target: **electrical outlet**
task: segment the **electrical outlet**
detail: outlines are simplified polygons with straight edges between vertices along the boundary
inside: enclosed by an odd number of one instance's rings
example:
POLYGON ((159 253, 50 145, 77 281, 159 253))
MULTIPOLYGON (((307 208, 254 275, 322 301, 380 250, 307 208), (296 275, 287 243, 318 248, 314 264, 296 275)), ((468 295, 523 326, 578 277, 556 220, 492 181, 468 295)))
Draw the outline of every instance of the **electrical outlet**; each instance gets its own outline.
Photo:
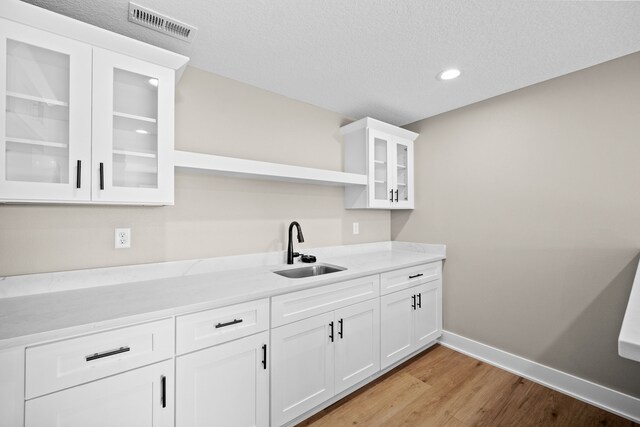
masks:
POLYGON ((359 233, 359 224, 358 222, 354 222, 353 225, 353 233, 354 235, 358 235, 359 233))
POLYGON ((130 228, 115 228, 115 248, 130 248, 131 244, 131 233, 130 228))

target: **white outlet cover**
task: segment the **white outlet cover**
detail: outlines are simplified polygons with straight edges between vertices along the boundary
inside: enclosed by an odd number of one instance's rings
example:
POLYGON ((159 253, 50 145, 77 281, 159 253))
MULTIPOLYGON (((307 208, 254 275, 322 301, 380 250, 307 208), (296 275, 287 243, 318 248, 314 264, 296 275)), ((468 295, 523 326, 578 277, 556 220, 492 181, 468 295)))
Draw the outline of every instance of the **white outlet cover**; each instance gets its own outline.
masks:
POLYGON ((115 228, 115 249, 122 248, 131 248, 131 232, 130 228, 115 228))
POLYGON ((354 235, 358 235, 359 233, 359 224, 358 222, 354 222, 353 225, 353 233, 354 235))

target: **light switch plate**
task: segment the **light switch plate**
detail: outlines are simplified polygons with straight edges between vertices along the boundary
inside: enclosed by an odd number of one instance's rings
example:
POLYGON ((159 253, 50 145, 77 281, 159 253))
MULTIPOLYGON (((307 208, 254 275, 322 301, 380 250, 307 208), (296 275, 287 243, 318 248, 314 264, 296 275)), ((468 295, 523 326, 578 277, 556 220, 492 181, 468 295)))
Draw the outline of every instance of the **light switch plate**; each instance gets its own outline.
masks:
POLYGON ((353 225, 353 233, 354 235, 358 235, 359 233, 359 224, 358 222, 354 222, 353 225))

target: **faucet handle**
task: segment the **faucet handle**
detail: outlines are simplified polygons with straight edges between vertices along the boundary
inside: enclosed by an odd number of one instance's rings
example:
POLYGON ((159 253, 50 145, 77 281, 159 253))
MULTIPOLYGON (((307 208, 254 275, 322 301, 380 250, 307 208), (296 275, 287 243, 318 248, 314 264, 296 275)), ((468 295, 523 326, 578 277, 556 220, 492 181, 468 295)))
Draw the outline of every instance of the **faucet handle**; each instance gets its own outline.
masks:
POLYGON ((293 252, 293 255, 292 255, 295 259, 295 257, 299 257, 301 254, 298 252, 293 252))

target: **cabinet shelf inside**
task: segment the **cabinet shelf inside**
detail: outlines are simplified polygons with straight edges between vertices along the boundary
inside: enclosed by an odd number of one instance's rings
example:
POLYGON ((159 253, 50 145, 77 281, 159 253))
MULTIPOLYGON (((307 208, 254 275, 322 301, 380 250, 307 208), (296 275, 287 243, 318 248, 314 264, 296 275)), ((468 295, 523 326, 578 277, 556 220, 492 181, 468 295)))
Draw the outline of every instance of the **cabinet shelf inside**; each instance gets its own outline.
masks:
POLYGON ((124 118, 135 120, 152 123, 156 123, 157 119, 156 118, 141 116, 129 114, 128 113, 118 112, 114 111, 113 114, 115 117, 119 117, 124 118))
POLYGON ((6 95, 9 97, 25 100, 38 102, 40 103, 44 103, 48 105, 55 106, 68 107, 69 105, 67 102, 59 101, 58 100, 35 96, 14 92, 6 91, 6 95))
POLYGON ((35 145, 50 147, 61 148, 67 148, 68 144, 49 141, 38 140, 32 139, 20 138, 6 137, 6 141, 15 143, 35 145))
POLYGON ((153 159, 157 158, 157 154, 153 153, 149 153, 136 151, 122 150, 118 150, 114 149, 113 152, 115 154, 123 155, 127 156, 131 156, 147 158, 153 158, 153 159))

